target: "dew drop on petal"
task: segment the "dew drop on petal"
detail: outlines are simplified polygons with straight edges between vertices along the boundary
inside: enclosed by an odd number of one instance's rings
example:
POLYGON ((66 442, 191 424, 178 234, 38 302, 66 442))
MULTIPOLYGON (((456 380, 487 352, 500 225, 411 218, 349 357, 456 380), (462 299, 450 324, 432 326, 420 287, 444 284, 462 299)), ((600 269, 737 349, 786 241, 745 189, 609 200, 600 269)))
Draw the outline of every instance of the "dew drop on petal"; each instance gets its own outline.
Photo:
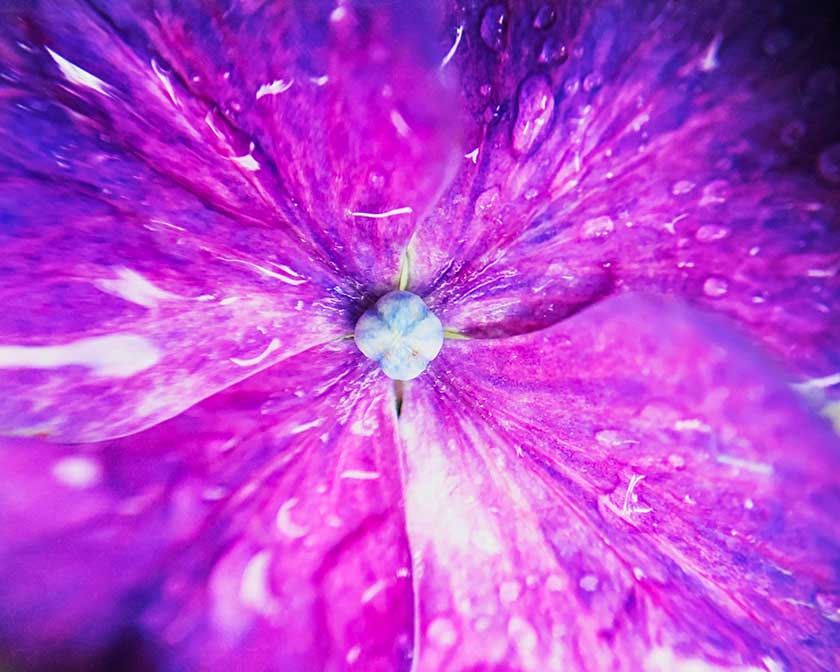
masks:
POLYGON ((588 93, 600 87, 603 82, 603 78, 600 74, 596 72, 592 72, 587 75, 584 79, 583 84, 583 90, 588 93))
POLYGON ((698 228, 695 234, 695 238, 700 242, 712 242, 720 240, 728 236, 730 232, 729 228, 716 224, 707 224, 698 228))
POLYGON ((715 276, 713 276, 706 279, 703 285, 703 291, 709 298, 719 298, 725 295, 728 290, 728 283, 722 278, 715 276))
POLYGON ((818 165, 819 171, 823 178, 832 183, 840 183, 840 142, 828 147, 821 152, 818 159, 818 165))
POLYGON ((508 605, 517 601, 521 592, 521 585, 515 581, 504 581, 499 588, 499 598, 502 603, 508 605))
POLYGON ((597 589, 599 585, 599 581, 597 577, 591 574, 587 574, 582 577, 579 581, 579 586, 584 590, 588 592, 593 592, 597 589))
POLYGON ((780 133, 780 140, 783 145, 790 148, 797 147, 804 137, 806 132, 806 128, 804 124, 801 120, 795 119, 786 124, 780 133))
POLYGON ((554 23, 556 16, 555 12, 551 5, 545 4, 539 8, 535 15, 533 23, 534 28, 541 30, 548 27, 554 23))
POLYGON ((538 61, 543 64, 562 63, 568 59, 568 50, 565 44, 560 41, 555 37, 549 36, 544 41, 538 56, 538 61))
POLYGON ((480 33, 482 40, 489 49, 498 52, 504 48, 508 19, 506 7, 500 3, 494 3, 487 7, 482 17, 480 27, 480 33))
POLYGON ((454 626, 451 621, 445 618, 440 617, 435 619, 428 625, 427 634, 430 639, 439 645, 445 647, 450 647, 457 641, 457 633, 454 626))
POLYGON ((587 220, 582 227, 582 233, 583 237, 588 239, 603 238, 612 233, 615 227, 613 219, 606 215, 587 220))
POLYGON ((551 120, 554 110, 554 97, 546 79, 541 76, 531 76, 522 83, 519 93, 517 114, 512 131, 512 146, 515 153, 524 154, 531 150, 544 133, 551 120))
POLYGON ((683 195, 688 193, 692 191, 695 187, 695 183, 688 180, 680 180, 673 184, 671 191, 673 195, 683 195))

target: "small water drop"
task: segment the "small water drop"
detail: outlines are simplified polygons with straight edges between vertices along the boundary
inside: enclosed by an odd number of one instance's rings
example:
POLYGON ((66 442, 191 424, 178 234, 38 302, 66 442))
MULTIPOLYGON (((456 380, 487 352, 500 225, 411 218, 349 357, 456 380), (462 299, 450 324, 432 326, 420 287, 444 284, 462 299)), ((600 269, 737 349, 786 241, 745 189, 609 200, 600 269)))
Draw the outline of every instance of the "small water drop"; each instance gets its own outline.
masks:
POLYGON ((603 82, 603 77, 599 74, 601 73, 593 72, 587 75, 584 79, 583 84, 583 90, 588 93, 600 87, 603 82))
POLYGON ((712 242, 720 240, 726 237, 730 234, 730 230, 726 227, 716 224, 707 224, 699 227, 695 234, 695 238, 700 242, 712 242))
POLYGON ((613 232, 615 227, 613 219, 606 215, 604 215, 587 220, 583 225, 581 230, 583 237, 588 239, 603 238, 613 232))
POLYGON ((568 97, 574 96, 579 90, 580 86, 580 82, 578 78, 572 77, 565 81, 563 86, 564 92, 568 97))
POLYGON ((790 148, 797 146, 805 136, 806 130, 804 123, 801 120, 795 119, 785 125, 785 126, 780 133, 780 140, 783 145, 790 148))
POLYGON ((505 41, 508 19, 506 7, 500 3, 496 3, 488 6, 483 15, 480 26, 480 34, 483 41, 488 48, 497 52, 503 49, 505 41))
POLYGON ((482 192, 477 198, 475 204, 475 213, 480 214, 494 208, 499 204, 501 197, 498 187, 493 186, 482 192))
POLYGON ((588 592, 592 592, 596 591, 599 585, 599 581, 597 577, 591 574, 587 574, 582 577, 579 581, 579 586, 584 590, 588 592))
POLYGON ((427 629, 427 634, 431 640, 444 647, 450 647, 457 641, 457 633, 454 626, 450 620, 442 617, 437 617, 429 625, 427 629))
POLYGON ((617 430, 611 429, 603 429, 596 432, 595 438, 598 443, 606 447, 616 447, 624 445, 629 445, 639 443, 636 441, 628 437, 617 430))
POLYGON ((538 10, 534 18, 533 24, 534 28, 541 30, 546 28, 553 24, 557 15, 551 6, 546 4, 541 6, 538 10))
POLYGON ((499 588, 499 599, 504 604, 509 605, 517 601, 521 593, 521 585, 515 581, 504 581, 499 588))
POLYGON ((683 195, 688 193, 692 191, 695 187, 695 183, 691 181, 687 180, 680 180, 673 184, 671 190, 673 195, 683 195))
POLYGON ((819 171, 823 178, 832 183, 840 183, 840 142, 828 147, 821 152, 818 159, 818 165, 819 171))
POLYGON ((706 279, 703 285, 703 291, 709 298, 719 298, 725 295, 728 290, 728 284, 726 280, 717 276, 713 276, 706 279))
POLYGON ((543 64, 560 63, 564 63, 568 58, 568 50, 565 44, 554 37, 550 36, 543 42, 537 61, 543 64))
POLYGON ((512 146, 515 153, 524 154, 531 150, 544 133, 551 120, 554 110, 554 97, 547 80, 541 76, 531 76, 522 83, 519 93, 517 115, 512 130, 512 146))

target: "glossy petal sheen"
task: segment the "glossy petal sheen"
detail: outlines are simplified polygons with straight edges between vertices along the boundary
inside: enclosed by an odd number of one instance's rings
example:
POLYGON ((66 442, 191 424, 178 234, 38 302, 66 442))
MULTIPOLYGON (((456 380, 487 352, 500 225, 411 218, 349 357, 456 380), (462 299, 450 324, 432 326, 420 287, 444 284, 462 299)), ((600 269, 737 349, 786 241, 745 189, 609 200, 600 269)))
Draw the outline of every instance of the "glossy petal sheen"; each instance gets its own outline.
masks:
POLYGON ((405 670, 411 648, 412 612, 410 560, 400 517, 393 403, 385 379, 347 341, 340 346, 309 350, 218 394, 166 423, 128 438, 80 446, 48 444, 29 439, 3 439, 0 449, 4 486, 0 491, 0 661, 29 665, 78 662, 78 669, 91 669, 97 659, 104 669, 122 669, 129 663, 165 670, 298 670, 306 672, 343 668, 351 662, 370 670, 405 670))
POLYGON ((833 23, 818 10, 819 4, 779 3, 772 10, 747 2, 668 3, 603 0, 591 3, 463 3, 450 18, 451 31, 464 33, 447 67, 461 74, 465 104, 473 113, 458 179, 413 241, 412 290, 423 296, 446 326, 478 336, 515 334, 550 325, 611 293, 642 289, 672 293, 731 316, 805 378, 834 374, 840 366, 840 349, 833 308, 840 295, 840 239, 837 228, 840 201, 835 164, 840 106, 833 23))
POLYGON ((551 329, 506 340, 448 342, 427 373, 408 387, 401 417, 406 445, 406 511, 417 579, 419 670, 514 669, 518 670, 835 669, 839 662, 837 605, 840 594, 838 527, 840 442, 766 361, 714 320, 671 303, 628 295, 592 308, 551 329))

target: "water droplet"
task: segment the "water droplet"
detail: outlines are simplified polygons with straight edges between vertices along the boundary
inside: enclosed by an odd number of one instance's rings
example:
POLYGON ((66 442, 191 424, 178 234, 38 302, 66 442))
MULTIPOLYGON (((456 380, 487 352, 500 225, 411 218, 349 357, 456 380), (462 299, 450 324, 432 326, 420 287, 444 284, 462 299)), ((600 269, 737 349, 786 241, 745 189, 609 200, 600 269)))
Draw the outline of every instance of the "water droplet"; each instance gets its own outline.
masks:
POLYGON ((582 233, 583 237, 588 239, 599 238, 603 238, 610 234, 614 229, 614 222, 611 217, 605 215, 587 220, 582 227, 582 233))
POLYGON ((603 82, 603 79, 599 72, 592 72, 585 77, 583 83, 583 90, 588 93, 600 87, 603 82))
POLYGON ((427 629, 427 634, 431 640, 443 647, 450 647, 457 641, 457 633, 454 626, 451 621, 442 617, 434 619, 429 625, 427 629))
POLYGON ((805 135, 806 129, 804 123, 797 119, 796 119, 785 125, 780 134, 780 141, 787 147, 792 148, 796 146, 801 142, 805 135))
POLYGON ((673 184, 671 191, 673 195, 682 195, 691 192, 695 187, 695 183, 691 181, 687 180, 680 180, 673 184))
POLYGON ((500 192, 498 187, 493 186, 482 192, 477 198, 475 204, 475 213, 480 214, 495 208, 500 203, 500 192))
POLYGON ((728 284, 726 280, 719 277, 713 276, 706 279, 703 285, 703 291, 709 298, 719 298, 725 295, 728 290, 728 284))
POLYGON ((840 594, 836 593, 818 593, 814 599, 823 616, 827 619, 834 622, 840 622, 840 594))
POLYGON ((386 177, 384 173, 378 170, 373 169, 375 170, 371 170, 368 176, 368 181, 371 186, 376 189, 381 189, 385 186, 386 182, 386 177))
POLYGON ((508 20, 506 7, 502 4, 498 3, 487 7, 482 18, 480 26, 480 34, 482 39, 486 46, 492 50, 497 52, 502 50, 504 46, 508 20))
POLYGON ((574 77, 571 77, 565 81, 563 86, 565 94, 569 97, 573 96, 579 91, 580 85, 580 80, 574 77))
POLYGON ((598 443, 606 447, 614 447, 631 444, 635 444, 638 442, 622 434, 620 431, 612 429, 604 429, 597 432, 596 431, 595 438, 598 443))
POLYGON ((568 51, 566 45, 554 37, 549 36, 544 42, 542 46, 538 57, 538 61, 543 64, 558 63, 564 63, 568 58, 568 51))
POLYGON ((538 10, 534 18, 533 24, 534 28, 541 30, 547 28, 554 23, 556 16, 554 9, 549 5, 542 5, 538 10))
POLYGON ((695 236, 696 239, 701 242, 712 242, 720 240, 728 236, 730 232, 729 228, 716 224, 707 224, 702 226, 696 231, 695 236))
POLYGON ((818 159, 818 163, 819 171, 823 178, 833 183, 840 183, 840 142, 828 147, 821 152, 818 159))
POLYGON ((588 592, 593 592, 598 589, 599 581, 595 575, 587 574, 582 577, 579 581, 579 586, 584 590, 588 592))
POLYGON ((544 133, 552 117, 554 109, 554 99, 547 80, 541 76, 533 76, 526 79, 521 85, 518 100, 518 112, 512 130, 512 146, 515 153, 520 154, 526 153, 531 150, 544 133))
POLYGON ((536 631, 530 622, 517 616, 513 616, 509 621, 508 626, 508 636, 517 643, 520 649, 528 651, 533 651, 536 647, 538 643, 538 636, 536 631))
POLYGON ((515 602, 519 597, 521 593, 521 585, 515 581, 504 581, 499 588, 499 595, 500 601, 504 604, 509 605, 515 602))

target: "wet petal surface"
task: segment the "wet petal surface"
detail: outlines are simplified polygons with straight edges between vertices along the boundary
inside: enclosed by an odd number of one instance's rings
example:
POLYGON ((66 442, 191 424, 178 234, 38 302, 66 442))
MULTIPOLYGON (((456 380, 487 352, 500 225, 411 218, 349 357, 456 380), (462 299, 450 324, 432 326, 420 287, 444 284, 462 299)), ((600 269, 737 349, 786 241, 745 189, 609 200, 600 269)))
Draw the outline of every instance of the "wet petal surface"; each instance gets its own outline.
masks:
POLYGON ((641 289, 672 293, 731 316, 807 378, 834 374, 840 365, 840 349, 830 310, 840 294, 837 220, 840 204, 834 170, 840 105, 840 77, 826 40, 831 23, 816 4, 756 9, 751 3, 718 2, 698 6, 608 1, 593 3, 469 3, 454 13, 450 28, 462 37, 447 67, 458 71, 473 118, 456 184, 412 243, 412 290, 423 296, 447 327, 480 336, 515 334, 550 325, 613 293, 641 289))
POLYGON ((96 117, 114 138, 163 173, 217 207, 242 219, 289 231, 308 251, 345 275, 345 292, 380 290, 396 277, 400 256, 417 218, 425 211, 446 180, 455 137, 449 91, 428 49, 434 19, 426 3, 347 3, 338 8, 331 2, 253 3, 204 2, 122 3, 99 0, 95 2, 46 2, 11 13, 8 48, 20 87, 47 76, 50 89, 96 117))
MULTIPOLYGON (((30 175, 46 154, 25 155, 23 166, 14 158, 0 170, 0 204, 5 216, 0 231, 0 298, 5 308, 0 317, 0 433, 62 441, 91 441, 128 434, 167 419, 201 399, 302 349, 340 337, 353 328, 346 314, 347 300, 327 292, 333 280, 323 268, 305 258, 291 241, 238 223, 208 208, 189 194, 158 179, 146 168, 128 158, 107 154, 110 147, 60 125, 69 123, 67 114, 51 107, 49 129, 59 129, 71 144, 76 165, 87 168, 77 180, 30 175)), ((43 116, 31 111, 16 117, 8 108, 4 133, 20 134, 22 149, 42 150, 45 140, 32 125, 43 116)))
POLYGON ((716 321, 675 304, 628 295, 592 308, 548 330, 505 340, 449 341, 424 377, 407 386, 401 419, 406 447, 406 511, 417 584, 419 670, 515 669, 520 670, 833 669, 840 659, 837 647, 838 543, 838 439, 762 358, 716 321))
POLYGON ((264 670, 382 669, 407 669, 411 645, 412 620, 410 563, 400 515, 393 404, 387 382, 350 342, 300 354, 211 398, 156 428, 113 442, 72 446, 3 438, 0 449, 4 486, 0 492, 0 661, 31 665, 77 661, 80 669, 92 669, 93 661, 105 652, 105 670, 144 660, 151 669, 264 670))

